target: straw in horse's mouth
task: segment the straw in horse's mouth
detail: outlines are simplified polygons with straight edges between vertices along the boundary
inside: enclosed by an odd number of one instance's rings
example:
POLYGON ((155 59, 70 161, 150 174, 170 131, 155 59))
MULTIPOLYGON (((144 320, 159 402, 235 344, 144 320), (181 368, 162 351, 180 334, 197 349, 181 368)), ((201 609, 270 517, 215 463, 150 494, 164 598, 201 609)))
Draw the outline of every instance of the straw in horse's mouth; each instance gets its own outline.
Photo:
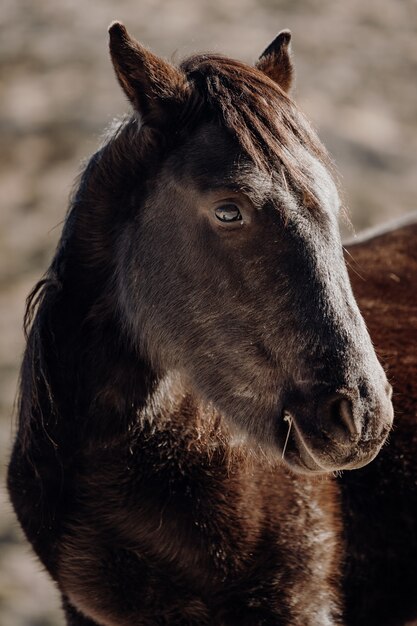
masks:
MULTIPOLYGON (((297 422, 292 414, 286 410, 284 410, 283 419, 287 424, 288 428, 282 452, 281 458, 284 460, 290 439, 291 433, 292 431, 292 438, 299 456, 300 460, 305 467, 307 469, 311 472, 329 472, 330 470, 322 466, 317 460, 306 443, 302 434, 297 426, 297 422), (315 467, 311 467, 313 463, 315 467)), ((292 464, 290 459, 288 459, 288 463, 292 464)))
POLYGON ((292 416, 288 412, 284 411, 284 415, 283 420, 284 421, 288 423, 288 429, 285 441, 282 452, 282 457, 280 458, 284 459, 285 453, 289 439, 290 434, 292 426, 293 420, 292 416))

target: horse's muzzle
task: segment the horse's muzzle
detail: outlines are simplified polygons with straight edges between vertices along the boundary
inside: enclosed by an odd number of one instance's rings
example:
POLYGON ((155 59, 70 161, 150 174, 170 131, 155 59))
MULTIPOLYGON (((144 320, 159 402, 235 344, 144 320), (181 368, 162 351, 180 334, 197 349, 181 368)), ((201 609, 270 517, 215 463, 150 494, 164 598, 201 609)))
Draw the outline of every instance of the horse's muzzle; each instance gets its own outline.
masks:
POLYGON ((285 407, 283 418, 287 426, 287 431, 281 425, 278 438, 283 460, 296 471, 305 472, 331 472, 346 469, 356 469, 364 466, 373 460, 385 442, 392 425, 393 411, 391 400, 392 389, 388 383, 382 396, 374 397, 360 398, 356 390, 345 389, 319 395, 308 401, 305 397, 303 402, 292 402, 285 407))

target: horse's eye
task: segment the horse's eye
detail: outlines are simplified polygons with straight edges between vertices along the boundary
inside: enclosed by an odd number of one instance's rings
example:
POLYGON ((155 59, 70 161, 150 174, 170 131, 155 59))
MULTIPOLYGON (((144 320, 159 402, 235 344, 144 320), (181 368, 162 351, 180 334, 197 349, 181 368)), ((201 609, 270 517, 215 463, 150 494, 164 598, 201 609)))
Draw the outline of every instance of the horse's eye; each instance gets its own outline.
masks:
POLYGON ((238 221, 242 220, 242 216, 238 207, 234 204, 230 203, 231 204, 226 204, 219 207, 215 210, 215 214, 218 219, 223 222, 231 222, 238 221))

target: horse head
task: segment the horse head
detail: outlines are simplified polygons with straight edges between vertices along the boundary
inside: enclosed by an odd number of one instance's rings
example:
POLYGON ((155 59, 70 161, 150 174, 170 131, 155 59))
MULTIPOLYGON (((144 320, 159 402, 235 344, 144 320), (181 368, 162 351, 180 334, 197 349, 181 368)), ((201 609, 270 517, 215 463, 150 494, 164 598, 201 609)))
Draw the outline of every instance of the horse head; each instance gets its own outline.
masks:
MULTIPOLYGON (((337 222, 340 200, 326 151, 289 95, 293 74, 289 31, 281 32, 253 67, 216 55, 196 55, 176 67, 150 52, 131 37, 119 22, 110 27, 110 51, 118 80, 134 108, 137 130, 133 143, 141 144, 144 165, 128 196, 115 251, 115 280, 120 312, 130 338, 160 376, 172 370, 179 371, 193 392, 216 407, 228 421, 281 454, 288 465, 298 472, 323 472, 361 467, 373 459, 385 441, 392 422, 391 390, 355 301, 348 278, 337 222)), ((138 153, 132 142, 122 149, 138 153)))

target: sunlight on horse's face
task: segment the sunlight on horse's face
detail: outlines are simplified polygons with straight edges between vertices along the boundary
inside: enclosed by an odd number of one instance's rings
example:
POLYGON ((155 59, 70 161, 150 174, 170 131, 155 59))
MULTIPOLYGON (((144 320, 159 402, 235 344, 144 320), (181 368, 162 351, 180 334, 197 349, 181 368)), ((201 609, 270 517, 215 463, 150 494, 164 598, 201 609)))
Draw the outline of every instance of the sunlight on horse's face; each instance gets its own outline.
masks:
POLYGON ((141 328, 140 341, 157 371, 180 370, 198 394, 212 403, 230 420, 257 439, 278 449, 288 464, 299 471, 320 471, 362 466, 374 457, 385 440, 393 418, 386 377, 376 357, 349 285, 337 224, 338 194, 330 175, 319 162, 300 147, 300 163, 312 178, 320 207, 306 206, 305 198, 288 185, 284 171, 268 176, 245 158, 223 130, 207 125, 171 154, 150 186, 143 208, 125 234, 126 253, 121 259, 123 275, 131 277, 124 300, 127 312, 137 329, 141 328))

